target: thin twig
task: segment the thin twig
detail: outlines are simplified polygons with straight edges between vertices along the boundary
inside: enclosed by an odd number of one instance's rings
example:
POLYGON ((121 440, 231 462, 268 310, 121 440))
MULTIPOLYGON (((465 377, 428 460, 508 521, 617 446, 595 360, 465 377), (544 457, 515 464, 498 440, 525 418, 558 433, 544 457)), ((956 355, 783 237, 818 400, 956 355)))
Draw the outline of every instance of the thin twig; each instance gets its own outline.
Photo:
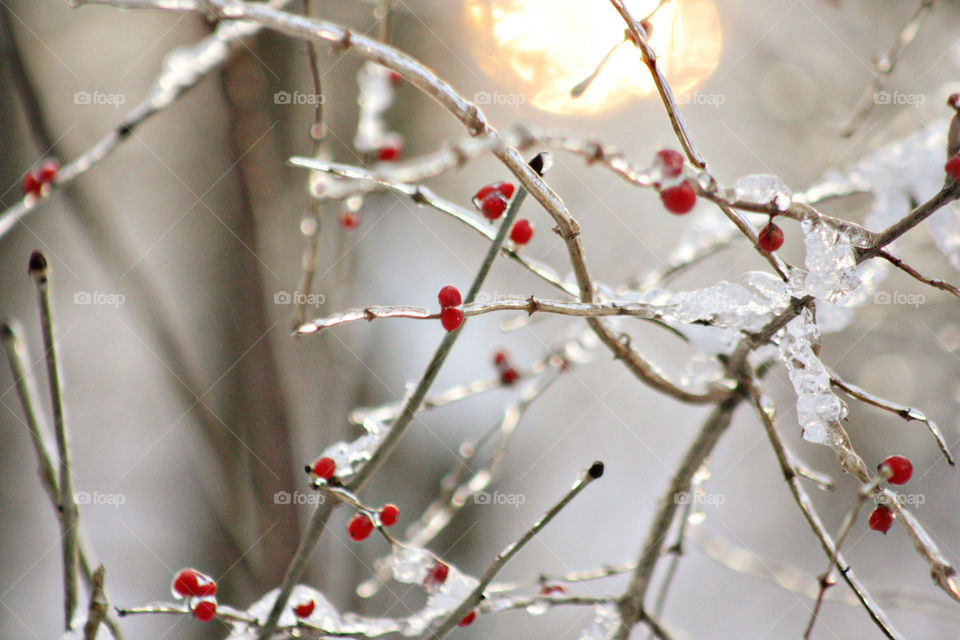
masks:
POLYGON ((937 424, 929 418, 920 410, 886 400, 875 395, 852 383, 845 381, 831 371, 831 384, 851 396, 865 403, 890 412, 907 421, 918 421, 924 423, 935 439, 937 444, 948 463, 954 467, 955 462, 947 444, 937 424))
POLYGON ((620 600, 621 623, 614 637, 618 640, 627 640, 634 625, 645 617, 644 600, 651 581, 656 563, 662 555, 661 550, 679 507, 678 495, 689 487, 694 475, 709 455, 729 425, 734 411, 743 399, 739 391, 715 406, 708 416, 696 437, 691 443, 677 467, 665 492, 660 499, 650 527, 642 545, 640 555, 629 585, 620 600))
POLYGON ((776 424, 776 412, 772 401, 762 395, 760 388, 755 380, 749 380, 748 387, 752 406, 763 425, 794 499, 828 557, 833 558, 837 569, 883 634, 892 640, 902 638, 893 628, 882 609, 873 599, 854 573, 851 567, 839 551, 813 505, 809 497, 798 479, 796 471, 792 466, 785 446, 776 424))
POLYGON ((53 422, 59 462, 59 507, 63 515, 61 523, 64 591, 65 629, 71 631, 77 606, 78 590, 78 511, 73 488, 72 471, 68 443, 53 323, 47 260, 41 252, 35 250, 30 256, 29 271, 37 286, 42 332, 53 416, 53 422))
POLYGON ((577 481, 564 497, 553 506, 517 540, 500 552, 489 566, 472 592, 444 620, 430 635, 431 640, 441 640, 472 610, 480 603, 484 591, 504 566, 565 507, 584 489, 593 481, 601 477, 603 473, 603 464, 595 461, 589 468, 582 471, 577 481))
POLYGON ((923 283, 940 290, 945 291, 955 297, 960 298, 960 288, 950 284, 938 278, 930 278, 925 276, 904 261, 885 250, 878 252, 878 257, 886 260, 915 279, 923 283))
POLYGON ((644 63, 648 67, 668 116, 674 131, 687 157, 696 167, 701 169, 705 168, 705 162, 695 149, 670 87, 663 76, 656 62, 657 56, 641 34, 643 30, 639 22, 631 14, 622 0, 610 0, 611 3, 625 21, 633 43, 640 49, 644 63))
POLYGON ((848 122, 841 131, 841 136, 848 137, 853 135, 866 119, 877 102, 877 92, 883 87, 882 78, 892 73, 908 45, 912 42, 917 34, 922 23, 933 7, 935 0, 921 0, 918 7, 910 19, 901 31, 897 40, 887 53, 874 60, 872 71, 873 75, 848 122))
POLYGON ((84 625, 83 633, 84 640, 95 640, 99 626, 103 623, 107 615, 109 609, 109 605, 103 588, 105 569, 101 564, 94 572, 92 578, 92 589, 88 608, 87 619, 84 625))
MULTIPOLYGON (((0 336, 7 354, 18 396, 22 406, 27 426, 31 434, 41 484, 45 491, 55 512, 58 522, 63 526, 63 512, 60 508, 60 494, 55 467, 47 448, 47 427, 38 408, 41 402, 34 378, 28 365, 31 361, 19 324, 12 321, 5 321, 0 327, 0 336)), ((89 559, 92 555, 88 550, 81 530, 78 541, 79 547, 78 551, 80 572, 89 590, 94 590, 92 565, 89 559)), ((122 640, 122 633, 115 619, 108 615, 104 622, 116 640, 122 640)))

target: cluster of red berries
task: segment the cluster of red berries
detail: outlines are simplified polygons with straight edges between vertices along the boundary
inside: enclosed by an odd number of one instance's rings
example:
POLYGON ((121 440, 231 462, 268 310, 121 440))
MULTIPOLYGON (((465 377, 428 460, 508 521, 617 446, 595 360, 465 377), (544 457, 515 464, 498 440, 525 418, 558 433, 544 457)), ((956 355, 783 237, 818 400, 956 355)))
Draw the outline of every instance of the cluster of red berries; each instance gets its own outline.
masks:
POLYGON ((460 327, 463 321, 463 312, 458 308, 462 302, 462 298, 458 289, 451 285, 446 285, 439 291, 438 298, 441 308, 440 317, 442 325, 447 332, 453 331, 460 327))
POLYGON ((46 185, 52 184, 56 177, 60 167, 56 161, 46 161, 37 169, 31 170, 23 177, 22 186, 24 196, 31 195, 38 198, 42 196, 46 185))
MULTIPOLYGON (((504 212, 515 191, 515 185, 509 182, 497 182, 486 185, 477 191, 472 200, 474 205, 488 220, 493 221, 499 218, 504 212)), ((532 234, 531 226, 527 242, 532 234)), ((525 242, 518 242, 518 244, 525 244, 525 242)))
MULTIPOLYGON (((351 539, 358 542, 366 539, 372 532, 376 526, 372 518, 366 512, 358 512, 349 521, 347 527, 348 534, 351 539)), ((382 507, 375 515, 380 525, 384 527, 390 527, 396 524, 399 519, 399 508, 390 502, 382 507)))
POLYGON ((494 364, 498 369, 500 373, 500 380, 503 385, 510 386, 514 384, 520 377, 517 371, 509 362, 508 354, 501 349, 494 354, 494 364))
POLYGON ((960 182, 960 155, 954 155, 945 163, 945 171, 949 177, 955 181, 960 182))
POLYGON ((664 207, 672 213, 679 215, 686 214, 694 208, 697 198, 696 193, 690 181, 682 175, 685 161, 683 155, 673 149, 663 149, 656 153, 654 161, 654 173, 659 174, 654 181, 654 186, 658 189, 664 207))
MULTIPOLYGON (((878 471, 890 484, 899 485, 905 484, 911 479, 913 471, 912 463, 908 458, 898 455, 891 455, 878 465, 878 471)), ((886 534, 891 527, 894 519, 894 513, 887 505, 881 504, 874 509, 869 518, 869 528, 886 534)))
POLYGON ((211 577, 191 568, 186 568, 177 573, 172 583, 171 590, 176 599, 188 599, 188 605, 194 617, 203 622, 207 622, 213 619, 216 613, 217 603, 216 595, 217 589, 216 583, 211 577))

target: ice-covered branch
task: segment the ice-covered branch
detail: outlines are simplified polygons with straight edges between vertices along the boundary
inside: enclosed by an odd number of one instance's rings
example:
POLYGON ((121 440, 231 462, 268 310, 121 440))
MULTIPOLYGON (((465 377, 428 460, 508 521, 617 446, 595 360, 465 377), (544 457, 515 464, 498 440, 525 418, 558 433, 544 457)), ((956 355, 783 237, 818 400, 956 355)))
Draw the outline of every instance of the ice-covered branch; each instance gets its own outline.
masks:
MULTIPOLYGON (((147 97, 127 113, 123 120, 107 135, 75 159, 61 168, 50 187, 53 192, 87 172, 112 153, 152 116, 168 107, 212 71, 222 65, 237 48, 242 38, 253 36, 263 28, 259 25, 240 22, 224 22, 209 36, 193 46, 171 52, 166 59, 164 68, 155 80, 147 97)), ((0 239, 10 232, 16 224, 37 207, 43 200, 30 194, 0 215, 0 239)), ((156 7, 154 2, 132 2, 135 8, 160 8, 190 10, 197 8, 194 2, 162 1, 165 6, 156 7)), ((271 0, 268 4, 277 8, 288 4, 293 0, 271 0)), ((88 4, 83 0, 77 0, 73 5, 88 4)))
POLYGON ((828 557, 832 558, 838 571, 883 634, 892 640, 903 638, 900 634, 894 630, 885 613, 855 575, 852 568, 838 550, 831 536, 798 478, 797 473, 791 462, 776 422, 776 408, 772 401, 764 395, 758 381, 749 379, 748 386, 750 400, 755 412, 762 424, 778 460, 781 470, 795 501, 828 557))

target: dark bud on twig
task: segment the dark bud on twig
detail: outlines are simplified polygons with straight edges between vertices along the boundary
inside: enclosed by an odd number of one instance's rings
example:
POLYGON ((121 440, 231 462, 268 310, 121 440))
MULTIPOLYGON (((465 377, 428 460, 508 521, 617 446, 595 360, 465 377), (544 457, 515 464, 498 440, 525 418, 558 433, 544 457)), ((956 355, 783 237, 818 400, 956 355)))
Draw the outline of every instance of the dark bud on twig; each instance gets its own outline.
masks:
POLYGON ((601 461, 596 461, 589 467, 588 472, 589 476, 593 479, 598 479, 603 475, 604 471, 604 463, 601 461))
POLYGON ((7 342, 15 337, 15 333, 14 329, 10 320, 3 320, 0 324, 0 338, 3 342, 7 342))
POLYGON ((30 255, 28 271, 31 276, 40 279, 45 277, 47 272, 48 264, 47 260, 41 251, 36 250, 30 255))
POLYGON ((528 162, 529 166, 539 175, 542 177, 546 171, 547 171, 552 167, 553 163, 552 155, 548 152, 544 151, 539 153, 528 162))

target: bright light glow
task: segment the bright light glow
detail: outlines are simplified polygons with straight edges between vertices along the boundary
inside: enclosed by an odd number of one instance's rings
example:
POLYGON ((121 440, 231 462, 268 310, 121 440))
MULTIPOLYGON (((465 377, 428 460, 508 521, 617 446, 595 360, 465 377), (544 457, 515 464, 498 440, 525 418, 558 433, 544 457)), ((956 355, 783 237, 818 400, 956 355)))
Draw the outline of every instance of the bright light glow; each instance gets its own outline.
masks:
MULTIPOLYGON (((471 39, 476 58, 484 71, 508 93, 492 95, 492 101, 513 104, 519 102, 518 96, 535 107, 554 113, 596 113, 613 109, 632 97, 651 95, 655 88, 638 49, 624 39, 625 24, 612 5, 601 0, 467 0, 468 14, 473 23, 474 34, 471 39), (622 41, 584 94, 575 100, 569 90, 589 76, 611 48, 622 41)), ((722 47, 719 18, 712 0, 673 0, 661 8, 651 20, 652 32, 650 43, 659 56, 658 63, 676 95, 693 92, 716 68, 722 47)), ((656 0, 628 0, 627 7, 639 21, 657 6, 656 0)))

